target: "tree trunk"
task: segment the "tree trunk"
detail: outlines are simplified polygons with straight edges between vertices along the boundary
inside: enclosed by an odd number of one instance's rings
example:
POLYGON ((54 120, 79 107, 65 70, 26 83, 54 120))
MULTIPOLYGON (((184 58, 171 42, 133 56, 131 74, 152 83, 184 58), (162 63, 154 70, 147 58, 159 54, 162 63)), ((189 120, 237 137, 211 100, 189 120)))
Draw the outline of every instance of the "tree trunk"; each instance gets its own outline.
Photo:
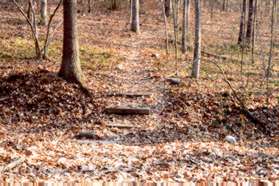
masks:
POLYGON ((251 42, 253 26, 253 21, 254 5, 254 0, 249 0, 249 5, 248 20, 247 25, 246 40, 248 46, 249 46, 251 42))
POLYGON ((243 42, 244 37, 245 25, 246 9, 246 0, 243 0, 242 3, 242 8, 240 22, 239 36, 238 39, 238 45, 241 45, 243 42))
POLYGON ((34 40, 35 47, 36 57, 37 59, 41 59, 42 57, 41 49, 39 45, 39 32, 37 26, 37 22, 35 8, 35 0, 29 0, 29 1, 30 6, 31 14, 32 19, 31 20, 32 26, 34 30, 34 35, 35 39, 34 40))
POLYGON ((27 15, 27 16, 32 23, 31 9, 31 3, 32 2, 28 1, 27 15))
POLYGON ((164 0, 165 6, 165 13, 168 18, 170 16, 172 12, 171 11, 172 7, 171 9, 171 0, 164 0))
POLYGON ((273 0, 272 9, 271 18, 270 35, 270 46, 269 55, 267 71, 266 73, 267 81, 269 81, 269 79, 272 75, 272 63, 273 57, 274 41, 274 36, 275 32, 274 28, 276 23, 276 17, 275 13, 276 14, 277 7, 277 3, 276 1, 278 0, 273 0))
POLYGON ((45 26, 47 25, 48 18, 47 11, 47 0, 41 0, 40 3, 40 12, 41 18, 40 23, 45 26))
POLYGON ((226 9, 226 0, 223 0, 222 9, 222 11, 225 11, 226 9))
POLYGON ((255 59, 255 54, 254 56, 255 50, 256 41, 256 37, 257 21, 258 1, 256 0, 254 2, 254 6, 253 21, 252 37, 252 42, 251 46, 252 44, 251 55, 251 60, 254 65, 255 59))
POLYGON ((78 38, 77 25, 77 20, 76 11, 77 1, 75 0, 64 0, 63 3, 64 8, 63 10, 64 22, 63 43, 63 51, 62 64, 59 72, 59 76, 66 80, 70 82, 75 83, 82 85, 83 76, 80 65, 79 52, 78 38))
POLYGON ((88 13, 91 13, 92 10, 91 5, 91 0, 88 0, 88 13))
POLYGON ((195 38, 194 55, 192 71, 192 77, 195 78, 199 78, 200 73, 200 69, 201 53, 201 7, 200 0, 195 0, 195 38))
POLYGON ((222 9, 222 11, 227 11, 229 6, 229 1, 227 0, 223 0, 222 9))
POLYGON ((169 54, 169 44, 168 29, 168 22, 165 10, 165 2, 162 2, 163 8, 162 13, 163 11, 164 24, 165 32, 166 46, 166 54, 169 54))
POLYGON ((189 0, 184 0, 183 3, 183 21, 182 30, 183 28, 182 35, 182 52, 185 53, 186 53, 187 49, 188 42, 188 38, 189 22, 189 9, 190 5, 189 0))
POLYGON ((172 3, 172 9, 173 15, 172 13, 173 21, 174 37, 174 42, 175 52, 176 66, 176 70, 178 69, 177 66, 178 62, 177 64, 178 58, 178 31, 179 27, 178 23, 179 17, 178 18, 179 12, 178 14, 179 8, 178 10, 179 4, 179 0, 174 0, 172 3))
POLYGON ((137 33, 141 32, 140 31, 139 18, 139 0, 131 0, 131 15, 132 17, 131 30, 137 33))

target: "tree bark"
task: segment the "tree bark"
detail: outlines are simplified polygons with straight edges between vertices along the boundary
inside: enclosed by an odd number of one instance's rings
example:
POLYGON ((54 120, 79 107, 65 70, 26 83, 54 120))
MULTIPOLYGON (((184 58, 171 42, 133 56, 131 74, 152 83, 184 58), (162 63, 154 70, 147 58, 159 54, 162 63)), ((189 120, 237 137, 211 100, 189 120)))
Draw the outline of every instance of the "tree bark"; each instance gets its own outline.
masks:
POLYGON ((76 83, 82 85, 83 80, 83 76, 82 71, 80 66, 79 51, 78 39, 77 22, 76 9, 77 1, 75 0, 64 0, 63 3, 64 8, 63 11, 64 22, 63 43, 63 51, 62 64, 59 72, 59 76, 69 82, 76 83))
POLYGON ((165 35, 165 39, 166 41, 165 40, 166 44, 166 54, 169 54, 169 44, 168 29, 168 22, 165 10, 165 2, 162 3, 163 7, 163 13, 164 23, 165 35))
POLYGON ((170 10, 172 10, 171 5, 171 0, 164 0, 165 6, 165 11, 166 17, 169 17, 171 15, 172 11, 170 10))
POLYGON ((242 3, 242 8, 240 22, 239 36, 238 39, 238 45, 241 45, 243 43, 244 37, 245 25, 246 9, 246 0, 243 0, 242 3))
POLYGON ((253 26, 253 22, 254 6, 254 0, 249 0, 249 4, 248 19, 247 25, 246 40, 248 46, 249 46, 251 42, 253 26))
POLYGON ((190 5, 189 0, 184 0, 183 3, 183 21, 182 30, 183 28, 182 35, 182 53, 186 53, 187 49, 188 42, 188 38, 189 22, 189 9, 190 5))
POLYGON ((47 0, 41 0, 40 3, 40 12, 41 18, 40 23, 45 26, 47 25, 48 18, 47 5, 47 0))
POLYGON ((131 28, 132 31, 138 33, 140 32, 139 17, 139 0, 131 0, 131 15, 132 19, 131 28))
POLYGON ((274 41, 275 28, 276 16, 277 4, 277 0, 273 0, 272 9, 271 17, 270 34, 270 47, 269 54, 268 65, 266 74, 267 80, 267 84, 269 81, 269 79, 272 75, 272 63, 273 57, 274 41))
POLYGON ((200 74, 200 70, 201 52, 201 4, 200 0, 195 0, 195 38, 194 55, 192 71, 192 77, 198 79, 200 74))

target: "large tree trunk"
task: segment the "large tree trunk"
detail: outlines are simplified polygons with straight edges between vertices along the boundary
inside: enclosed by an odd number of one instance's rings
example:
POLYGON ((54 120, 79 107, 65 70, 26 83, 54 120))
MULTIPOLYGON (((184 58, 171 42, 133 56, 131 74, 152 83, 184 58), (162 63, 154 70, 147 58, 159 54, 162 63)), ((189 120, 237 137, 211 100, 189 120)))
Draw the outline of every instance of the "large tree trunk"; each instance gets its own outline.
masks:
POLYGON ((131 30, 138 33, 140 32, 139 17, 139 0, 131 0, 131 20, 132 18, 131 22, 132 20, 131 26, 131 30))
POLYGON ((200 73, 200 69, 201 53, 201 4, 200 0, 195 0, 195 38, 194 55, 192 71, 192 77, 195 78, 199 78, 200 73))
POLYGON ((249 0, 249 5, 248 20, 247 25, 246 40, 248 46, 249 46, 251 42, 253 26, 253 21, 254 5, 254 0, 249 0))
POLYGON ((46 26, 47 24, 48 17, 47 12, 47 0, 40 0, 40 12, 41 18, 40 22, 41 24, 46 26))
POLYGON ((62 64, 59 72, 59 76, 68 81, 73 83, 77 83, 81 85, 82 85, 83 74, 82 73, 80 65, 79 52, 78 37, 77 26, 77 22, 76 9, 77 1, 75 0, 64 0, 63 3, 64 8, 63 12, 64 20, 63 46, 63 51, 62 64))
POLYGON ((183 3, 183 21, 182 30, 183 28, 182 33, 182 52, 185 53, 186 53, 187 49, 188 41, 188 36, 187 38, 189 27, 189 9, 190 5, 189 0, 184 0, 183 3))

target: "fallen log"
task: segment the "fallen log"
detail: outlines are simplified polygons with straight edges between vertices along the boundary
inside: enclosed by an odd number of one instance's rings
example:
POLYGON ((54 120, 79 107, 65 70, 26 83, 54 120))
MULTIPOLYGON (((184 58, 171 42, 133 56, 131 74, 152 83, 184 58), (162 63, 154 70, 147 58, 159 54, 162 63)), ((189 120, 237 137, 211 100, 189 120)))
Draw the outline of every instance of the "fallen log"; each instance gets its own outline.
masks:
POLYGON ((122 106, 119 106, 115 107, 109 107, 104 110, 105 113, 109 114, 126 115, 147 115, 151 113, 150 108, 146 107, 132 107, 122 106))

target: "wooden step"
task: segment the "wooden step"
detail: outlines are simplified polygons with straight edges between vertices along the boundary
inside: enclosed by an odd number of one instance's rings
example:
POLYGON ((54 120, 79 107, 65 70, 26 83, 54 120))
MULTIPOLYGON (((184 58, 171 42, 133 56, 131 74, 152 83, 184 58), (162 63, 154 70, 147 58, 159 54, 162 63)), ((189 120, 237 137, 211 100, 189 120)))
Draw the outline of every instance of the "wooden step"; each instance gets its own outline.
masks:
POLYGON ((103 139, 92 131, 83 131, 74 136, 74 138, 75 138, 79 140, 83 139, 94 140, 99 140, 103 139))
POLYGON ((130 128, 134 128, 136 126, 129 124, 120 124, 114 123, 110 123, 106 125, 107 127, 116 128, 121 128, 119 129, 124 128, 128 128, 126 129, 130 128))
POLYGON ((137 107, 121 106, 117 106, 115 107, 109 107, 104 110, 105 113, 109 114, 126 115, 146 115, 150 114, 151 110, 150 108, 146 107, 137 107))
POLYGON ((108 96, 117 97, 128 97, 132 98, 137 97, 151 97, 152 95, 152 93, 142 92, 135 93, 131 92, 125 92, 127 93, 121 92, 115 92, 113 93, 109 93, 108 96))

